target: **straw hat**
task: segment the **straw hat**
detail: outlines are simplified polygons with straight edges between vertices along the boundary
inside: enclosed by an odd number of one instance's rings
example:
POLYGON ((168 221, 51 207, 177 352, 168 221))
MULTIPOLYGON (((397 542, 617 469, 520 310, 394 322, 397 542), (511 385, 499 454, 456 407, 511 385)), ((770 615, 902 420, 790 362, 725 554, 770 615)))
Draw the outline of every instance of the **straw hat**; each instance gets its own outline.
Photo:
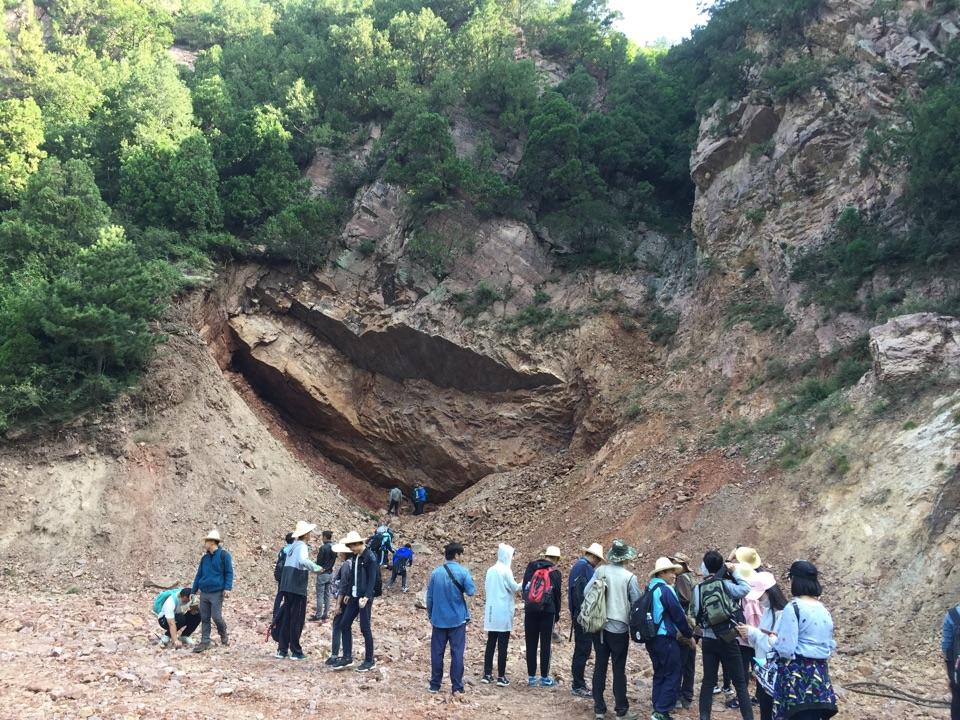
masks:
POLYGON ((350 532, 347 536, 340 540, 339 544, 347 546, 355 544, 361 544, 365 541, 356 530, 350 532))
POLYGON ((306 521, 298 520, 295 528, 292 534, 294 538, 299 538, 314 531, 318 527, 314 524, 308 523, 306 521))
POLYGON ((754 548, 746 547, 739 547, 735 552, 735 556, 738 563, 748 566, 751 570, 755 570, 762 566, 762 562, 758 552, 754 548))
POLYGON ((609 562, 616 563, 623 563, 635 559, 638 553, 636 549, 632 548, 623 541, 618 539, 614 541, 610 549, 607 554, 606 558, 609 562))
POLYGON ((204 540, 212 540, 218 542, 218 543, 222 542, 221 537, 217 529, 212 529, 204 538, 204 540))
POLYGON ((751 592, 746 596, 750 600, 758 600, 768 590, 776 584, 776 578, 772 573, 766 572, 756 572, 748 581, 751 587, 751 592))
POLYGON ((594 556, 602 561, 604 558, 604 552, 602 546, 598 543, 595 542, 588 547, 582 549, 585 554, 589 554, 594 556))
POLYGON ((674 570, 678 572, 682 571, 683 567, 677 564, 669 558, 665 557, 660 557, 656 562, 654 568, 650 574, 650 578, 652 578, 658 574, 665 571, 674 570))
POLYGON ((341 543, 336 543, 331 548, 332 552, 339 554, 343 553, 344 554, 350 553, 350 549, 345 545, 341 543))
POLYGON ((546 558, 550 558, 561 559, 562 555, 560 549, 556 546, 551 545, 546 548, 542 554, 542 556, 546 558))

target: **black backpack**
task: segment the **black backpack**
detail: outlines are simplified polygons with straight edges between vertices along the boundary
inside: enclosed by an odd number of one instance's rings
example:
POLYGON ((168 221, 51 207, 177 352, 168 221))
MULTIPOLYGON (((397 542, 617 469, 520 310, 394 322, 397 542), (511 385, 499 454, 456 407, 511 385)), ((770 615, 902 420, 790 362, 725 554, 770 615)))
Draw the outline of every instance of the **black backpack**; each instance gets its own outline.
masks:
POLYGON ((383 588, 381 568, 378 564, 376 568, 376 573, 374 591, 374 597, 381 597, 383 593, 383 588))
POLYGON ((383 545, 384 537, 384 533, 376 533, 371 540, 369 546, 369 550, 375 554, 379 552, 383 545))
POLYGON ((286 555, 282 548, 278 553, 276 561, 275 560, 274 577, 276 582, 280 584, 283 569, 286 559, 286 555))
POLYGON ((654 604, 654 595, 663 585, 659 583, 652 588, 645 590, 637 601, 632 604, 629 620, 630 635, 634 642, 647 643, 656 638, 659 628, 663 621, 662 615, 660 623, 655 622, 653 618, 654 604))

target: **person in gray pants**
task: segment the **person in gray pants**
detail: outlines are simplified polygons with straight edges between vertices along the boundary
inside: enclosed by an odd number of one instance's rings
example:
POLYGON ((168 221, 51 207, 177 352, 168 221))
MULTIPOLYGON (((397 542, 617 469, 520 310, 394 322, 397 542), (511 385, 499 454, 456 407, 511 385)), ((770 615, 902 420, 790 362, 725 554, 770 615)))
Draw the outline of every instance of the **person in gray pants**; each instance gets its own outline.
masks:
POLYGON ((325 622, 328 618, 331 596, 333 571, 336 560, 336 554, 332 549, 332 531, 324 530, 322 534, 323 542, 318 551, 316 563, 321 569, 316 581, 316 606, 315 613, 310 619, 314 621, 325 622))
POLYGON ((218 530, 212 530, 204 539, 204 554, 201 558, 192 588, 193 593, 200 592, 201 640, 194 649, 194 652, 203 652, 211 647, 211 619, 216 625, 222 645, 228 645, 227 626, 222 616, 223 599, 229 597, 233 584, 233 569, 231 555, 221 547, 221 538, 218 530))

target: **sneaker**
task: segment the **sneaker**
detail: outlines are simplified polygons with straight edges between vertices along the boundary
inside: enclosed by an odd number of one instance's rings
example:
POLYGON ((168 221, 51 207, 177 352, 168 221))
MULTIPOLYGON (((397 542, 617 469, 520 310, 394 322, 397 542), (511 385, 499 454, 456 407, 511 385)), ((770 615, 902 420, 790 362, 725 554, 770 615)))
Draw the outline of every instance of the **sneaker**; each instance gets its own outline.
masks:
POLYGON ((354 666, 354 660, 351 658, 346 658, 341 657, 337 661, 332 667, 333 670, 338 671, 342 670, 347 669, 354 666))
POLYGON ((193 638, 189 636, 185 637, 181 636, 180 640, 182 644, 193 647, 197 645, 197 641, 193 638))
POLYGON ((340 658, 339 656, 331 655, 325 662, 326 665, 331 666, 335 665, 340 658))
POLYGON ((508 687, 510 683, 506 677, 498 677, 495 684, 499 687, 508 687))
POLYGON ((537 676, 528 676, 528 687, 534 687, 538 685, 539 679, 537 676))
POLYGON ((309 623, 310 622, 322 622, 323 618, 317 615, 313 615, 307 619, 309 623))
POLYGON ((693 702, 691 699, 688 699, 684 698, 680 700, 680 704, 682 709, 688 709, 692 706, 693 702))
MULTIPOLYGON (((618 720, 639 720, 639 715, 635 712, 629 711, 623 715, 617 715, 618 720)), ((669 715, 663 716, 669 720, 669 715)))
POLYGON ((573 688, 570 693, 575 697, 587 699, 592 699, 592 694, 590 690, 585 687, 581 687, 577 688, 573 688))
POLYGON ((274 653, 274 658, 279 659, 287 659, 289 655, 285 652, 280 652, 279 650, 274 653))
POLYGON ((718 685, 714 687, 713 692, 714 695, 720 694, 723 690, 721 686, 718 685))
POLYGON ((552 677, 546 676, 548 677, 542 677, 540 681, 540 686, 546 688, 550 688, 554 687, 558 684, 556 680, 552 677))
POLYGON ((201 653, 207 650, 211 647, 210 641, 202 641, 196 645, 193 649, 193 653, 201 653))
POLYGON ((438 694, 439 692, 439 688, 429 687, 428 688, 429 693, 434 694, 438 694))
POLYGON ((407 587, 403 587, 402 590, 403 593, 407 593, 409 592, 409 588, 407 587))
POLYGON ((356 668, 356 672, 363 673, 368 672, 376 667, 375 661, 365 661, 356 668))
POLYGON ((163 633, 157 632, 155 634, 158 640, 161 647, 167 647, 170 642, 170 637, 163 633))
POLYGON ((738 709, 740 706, 738 700, 735 698, 728 700, 725 704, 726 707, 732 709, 738 709))
POLYGON ((291 659, 296 660, 306 660, 306 658, 305 654, 301 653, 292 653, 290 656, 291 659))
POLYGON ((465 689, 463 688, 459 688, 457 689, 453 689, 452 691, 452 695, 456 696, 457 695, 465 695, 465 689))
MULTIPOLYGON (((655 712, 651 715, 651 720, 672 720, 672 719, 669 713, 655 712)), ((628 720, 638 720, 638 715, 635 713, 628 713, 627 715, 621 716, 616 716, 619 718, 625 718, 628 720)))
POLYGON ((731 696, 735 695, 735 690, 731 687, 727 687, 723 688, 723 693, 729 696, 731 696))
POLYGON ((595 720, 605 720, 606 717, 606 713, 596 712, 595 710, 595 720))
POLYGON ((480 682, 484 684, 491 684, 495 681, 492 675, 484 675, 481 680, 480 682))

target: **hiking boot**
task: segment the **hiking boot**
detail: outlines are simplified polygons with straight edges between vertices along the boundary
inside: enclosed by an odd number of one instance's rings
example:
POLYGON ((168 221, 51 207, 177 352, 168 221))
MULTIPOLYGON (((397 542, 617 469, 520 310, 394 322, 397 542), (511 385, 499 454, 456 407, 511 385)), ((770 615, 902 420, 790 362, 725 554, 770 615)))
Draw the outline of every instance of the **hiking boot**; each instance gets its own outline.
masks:
POLYGON ((508 687, 510 683, 506 677, 497 677, 496 684, 499 687, 508 687))
POLYGON ((546 688, 550 688, 554 687, 558 684, 556 680, 552 677, 546 676, 548 677, 542 677, 540 681, 540 687, 546 688))
POLYGON ((492 675, 484 675, 481 680, 480 682, 484 684, 491 684, 495 681, 492 675))
POLYGON ((365 661, 360 665, 356 668, 356 672, 362 673, 366 673, 375 668, 375 661, 371 660, 369 661, 365 661))
POLYGON ((686 710, 691 707, 693 703, 692 699, 683 698, 680 701, 681 708, 686 710))
POLYGON ((322 622, 323 620, 324 619, 317 615, 313 615, 308 618, 308 622, 322 622))
POLYGON ((536 676, 528 676, 528 687, 536 687, 540 679, 536 676))
POLYGON ((301 653, 292 653, 290 656, 291 659, 296 660, 306 660, 306 658, 305 654, 301 653))
POLYGON ((220 635, 220 642, 222 646, 229 646, 229 638, 227 633, 225 633, 220 635))
POLYGON ((196 645, 193 649, 193 653, 201 653, 211 648, 211 641, 202 641, 196 645))
POLYGON ((325 662, 326 665, 331 666, 335 665, 336 663, 340 658, 341 657, 337 656, 331 655, 325 662))
POLYGON ((274 658, 279 659, 287 659, 288 657, 288 653, 277 650, 274 655, 274 658))
POLYGON ((571 690, 571 694, 576 697, 585 699, 592 698, 592 692, 585 687, 580 687, 578 688, 574 688, 571 690))
POLYGON ((333 664, 332 669, 336 671, 344 670, 354 666, 354 660, 351 658, 345 658, 341 657, 333 664))

